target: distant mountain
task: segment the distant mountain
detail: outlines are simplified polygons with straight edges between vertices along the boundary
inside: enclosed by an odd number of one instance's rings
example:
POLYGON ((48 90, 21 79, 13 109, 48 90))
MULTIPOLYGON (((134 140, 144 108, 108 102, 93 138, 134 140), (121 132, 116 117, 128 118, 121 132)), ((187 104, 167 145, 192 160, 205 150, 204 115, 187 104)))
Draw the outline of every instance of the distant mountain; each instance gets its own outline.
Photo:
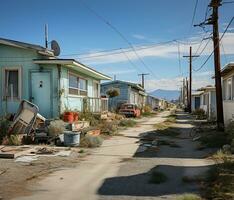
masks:
POLYGON ((177 100, 178 99, 180 95, 180 91, 176 90, 169 90, 157 89, 157 90, 150 92, 150 95, 163 99, 169 100, 169 101, 173 100, 177 100))

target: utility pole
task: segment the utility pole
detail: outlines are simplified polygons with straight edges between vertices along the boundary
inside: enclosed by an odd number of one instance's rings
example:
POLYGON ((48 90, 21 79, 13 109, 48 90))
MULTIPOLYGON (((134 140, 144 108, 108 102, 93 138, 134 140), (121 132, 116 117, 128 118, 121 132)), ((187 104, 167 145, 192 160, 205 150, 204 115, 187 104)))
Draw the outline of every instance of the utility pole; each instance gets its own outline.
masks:
POLYGON ((45 24, 45 47, 48 48, 48 24, 45 24))
POLYGON ((192 55, 192 48, 190 45, 190 52, 189 56, 183 56, 183 57, 189 58, 189 78, 190 76, 189 81, 189 93, 188 100, 189 98, 188 103, 188 110, 190 114, 192 110, 191 108, 192 102, 192 59, 195 57, 200 57, 197 55, 192 55))
POLYGON ((187 108, 188 110, 189 102, 189 93, 188 84, 188 80, 186 76, 186 90, 187 104, 187 108))
POLYGON ((223 107, 222 92, 221 79, 221 75, 220 56, 220 48, 218 20, 219 16, 218 14, 219 6, 221 6, 221 0, 212 0, 209 6, 213 8, 212 20, 211 23, 213 26, 213 38, 214 54, 215 74, 216 95, 217 117, 217 125, 219 130, 224 130, 224 126, 223 107))
POLYGON ((220 56, 220 47, 219 28, 218 20, 219 16, 219 8, 222 4, 222 0, 211 0, 211 2, 208 7, 212 7, 212 16, 203 22, 194 26, 199 26, 204 27, 204 25, 212 25, 213 27, 213 39, 214 55, 214 59, 215 77, 216 97, 217 121, 217 126, 218 130, 223 131, 224 131, 224 124, 223 107, 222 90, 221 79, 221 75, 220 56))
POLYGON ((143 77, 141 78, 142 82, 142 84, 141 84, 144 89, 145 82, 145 78, 144 77, 150 74, 148 73, 141 73, 143 74, 139 74, 137 75, 143 77))
POLYGON ((185 106, 185 79, 183 77, 183 103, 185 106))

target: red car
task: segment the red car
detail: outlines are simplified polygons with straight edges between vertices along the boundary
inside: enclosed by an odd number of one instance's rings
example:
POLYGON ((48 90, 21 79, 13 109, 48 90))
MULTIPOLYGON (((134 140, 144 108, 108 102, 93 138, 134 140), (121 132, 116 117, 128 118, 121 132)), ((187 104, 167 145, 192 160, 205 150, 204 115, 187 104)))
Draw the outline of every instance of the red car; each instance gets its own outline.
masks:
POLYGON ((140 115, 140 109, 136 106, 138 105, 126 103, 124 104, 122 104, 119 110, 119 114, 125 115, 127 117, 139 117, 140 115))

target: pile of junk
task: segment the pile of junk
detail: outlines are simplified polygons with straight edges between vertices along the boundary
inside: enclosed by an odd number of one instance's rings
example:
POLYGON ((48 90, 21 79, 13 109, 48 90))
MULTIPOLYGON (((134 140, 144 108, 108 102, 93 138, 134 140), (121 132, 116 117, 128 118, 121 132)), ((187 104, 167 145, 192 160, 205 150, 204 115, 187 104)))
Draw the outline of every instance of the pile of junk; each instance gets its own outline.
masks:
POLYGON ((14 134, 21 135, 25 141, 30 141, 30 143, 39 144, 54 144, 60 146, 78 146, 80 142, 80 136, 84 130, 88 130, 89 122, 85 121, 75 121, 72 123, 61 122, 63 121, 57 119, 58 123, 54 120, 47 119, 39 114, 39 108, 34 104, 26 100, 22 100, 20 104, 17 112, 14 116, 8 132, 9 135, 14 134), (51 134, 51 129, 53 129, 53 134, 51 134))

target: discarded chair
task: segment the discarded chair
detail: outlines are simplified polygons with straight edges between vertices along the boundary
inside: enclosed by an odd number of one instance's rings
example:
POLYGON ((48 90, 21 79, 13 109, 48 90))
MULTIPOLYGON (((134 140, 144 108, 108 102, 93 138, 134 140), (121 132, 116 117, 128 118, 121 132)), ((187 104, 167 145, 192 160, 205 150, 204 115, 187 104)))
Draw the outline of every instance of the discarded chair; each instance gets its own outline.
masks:
POLYGON ((13 122, 10 127, 9 133, 20 134, 25 134, 30 135, 31 132, 34 127, 34 124, 36 120, 39 109, 37 106, 26 100, 22 100, 20 104, 17 112, 15 116, 14 117, 13 122))

